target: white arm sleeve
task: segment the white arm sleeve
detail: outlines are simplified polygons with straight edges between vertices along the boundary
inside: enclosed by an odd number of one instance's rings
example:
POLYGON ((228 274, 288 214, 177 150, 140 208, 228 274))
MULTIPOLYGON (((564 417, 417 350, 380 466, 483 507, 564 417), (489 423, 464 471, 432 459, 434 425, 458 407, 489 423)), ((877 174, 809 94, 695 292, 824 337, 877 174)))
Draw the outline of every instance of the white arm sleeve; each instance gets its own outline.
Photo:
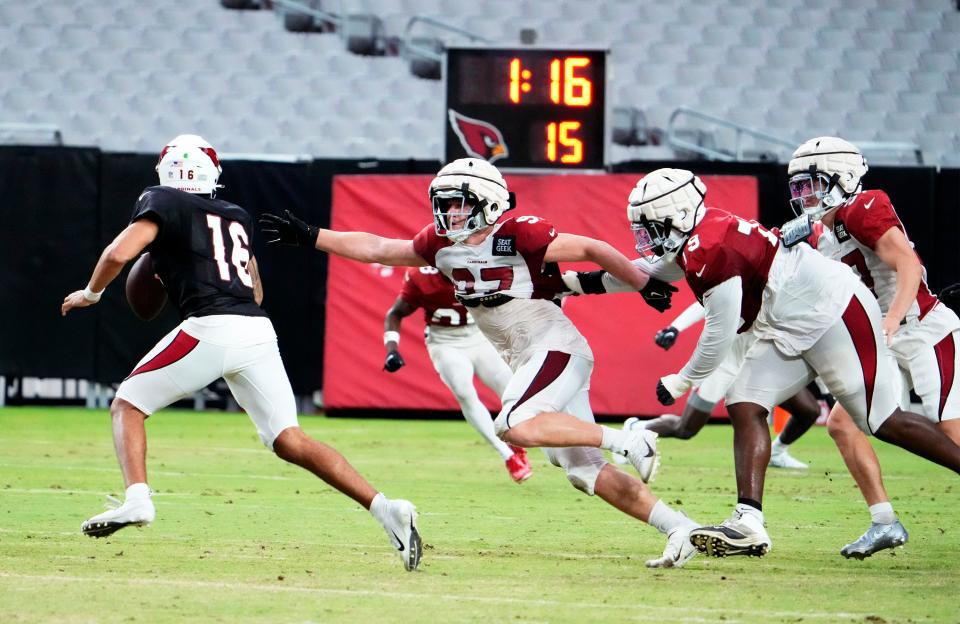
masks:
POLYGON ((643 272, 655 278, 665 282, 671 283, 683 280, 685 276, 683 271, 675 261, 659 260, 654 261, 642 256, 631 261, 635 265, 643 272))
POLYGON ((704 318, 705 314, 705 309, 701 304, 695 301, 679 315, 678 315, 670 325, 680 332, 684 331, 704 318))
MULTIPOLYGON (((670 283, 683 280, 684 276, 683 270, 673 261, 659 261, 653 262, 643 257, 630 261, 644 273, 656 279, 670 283)), ((628 292, 636 292, 636 289, 607 273, 603 273, 602 278, 603 287, 607 293, 628 292)))
POLYGON ((679 374, 696 386, 714 372, 729 352, 740 322, 740 304, 742 296, 742 279, 737 275, 704 293, 705 325, 694 353, 679 374))

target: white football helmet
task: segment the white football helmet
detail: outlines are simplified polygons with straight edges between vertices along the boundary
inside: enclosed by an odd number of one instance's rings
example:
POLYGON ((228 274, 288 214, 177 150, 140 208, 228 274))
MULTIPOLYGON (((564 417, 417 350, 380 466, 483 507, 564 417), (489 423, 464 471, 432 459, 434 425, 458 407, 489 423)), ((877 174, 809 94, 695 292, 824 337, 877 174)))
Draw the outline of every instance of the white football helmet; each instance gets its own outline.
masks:
POLYGON ((484 160, 473 158, 460 158, 444 166, 430 184, 429 194, 432 204, 437 234, 449 238, 455 242, 463 241, 475 232, 496 223, 503 213, 514 207, 514 195, 508 191, 505 180, 497 168, 484 160))
POLYGON ((796 149, 788 166, 789 184, 792 208, 798 216, 806 214, 815 220, 861 190, 861 178, 869 169, 860 149, 847 141, 836 137, 817 137, 807 141, 796 149))
POLYGON ((655 256, 672 260, 703 216, 706 187, 700 178, 688 170, 663 168, 654 171, 642 178, 629 195, 627 213, 636 241, 636 249, 642 256, 652 252, 655 256))
POLYGON ((186 192, 213 196, 217 188, 223 188, 216 183, 222 171, 216 151, 208 142, 198 135, 178 135, 163 148, 156 168, 161 186, 168 186, 186 192))

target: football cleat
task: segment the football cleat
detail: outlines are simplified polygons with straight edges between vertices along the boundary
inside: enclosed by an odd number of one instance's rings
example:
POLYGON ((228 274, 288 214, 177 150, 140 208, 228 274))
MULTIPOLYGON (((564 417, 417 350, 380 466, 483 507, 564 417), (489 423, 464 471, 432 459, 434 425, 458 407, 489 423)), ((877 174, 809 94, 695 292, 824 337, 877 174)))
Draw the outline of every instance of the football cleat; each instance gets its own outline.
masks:
POLYGON ((688 518, 687 522, 676 528, 668 534, 668 540, 661 557, 656 559, 646 560, 645 565, 650 568, 678 568, 684 565, 697 554, 697 550, 690 541, 690 531, 700 526, 688 518))
POLYGON ((656 474, 660 464, 660 454, 657 448, 657 442, 658 434, 646 429, 632 429, 625 450, 625 456, 638 472, 642 481, 646 483, 650 482, 656 474))
POLYGON ((843 547, 840 552, 845 558, 851 558, 862 560, 881 550, 894 548, 902 546, 908 541, 908 534, 905 528, 898 520, 891 524, 872 523, 871 527, 859 538, 854 542, 843 547))
POLYGON ((108 495, 110 509, 87 520, 81 526, 81 530, 85 535, 96 538, 105 537, 127 526, 147 526, 155 519, 155 508, 150 498, 145 498, 122 501, 108 495))
POLYGON ((771 541, 761 521, 754 516, 734 511, 733 515, 719 525, 713 526, 701 526, 690 531, 690 540, 699 552, 715 557, 723 557, 740 555, 762 557, 771 549, 771 541))
POLYGON ((411 502, 400 499, 387 501, 386 517, 382 524, 394 548, 398 551, 406 571, 413 571, 418 567, 422 554, 422 545, 417 526, 417 515, 415 506, 411 502))
POLYGON ((771 467, 791 469, 808 469, 809 465, 799 460, 798 460, 789 454, 788 450, 783 450, 782 452, 776 453, 772 453, 770 457, 769 466, 771 467))
MULTIPOLYGON (((643 422, 637 417, 631 417, 626 419, 623 425, 623 431, 630 431, 639 424, 643 422)), ((629 462, 628 461, 625 456, 615 453, 611 454, 614 464, 623 465, 629 462)))
POLYGON ((514 454, 505 461, 506 468, 513 480, 517 483, 521 483, 532 476, 532 469, 525 449, 511 445, 508 445, 514 454))

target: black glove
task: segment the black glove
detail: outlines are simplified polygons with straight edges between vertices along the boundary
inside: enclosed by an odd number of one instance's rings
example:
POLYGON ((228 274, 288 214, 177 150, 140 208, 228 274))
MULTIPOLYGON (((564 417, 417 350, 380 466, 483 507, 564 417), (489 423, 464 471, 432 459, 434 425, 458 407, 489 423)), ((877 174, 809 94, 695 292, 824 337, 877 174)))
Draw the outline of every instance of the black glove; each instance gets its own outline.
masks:
POLYGON ((607 272, 604 270, 597 270, 586 272, 578 272, 577 276, 579 280, 583 294, 605 294, 606 290, 602 280, 603 275, 607 272))
POLYGON ((960 314, 960 283, 956 283, 943 289, 939 295, 939 299, 945 304, 959 314, 960 314))
POLYGON ((285 218, 271 213, 264 213, 259 220, 261 230, 266 237, 266 243, 270 245, 283 244, 281 245, 314 247, 318 236, 319 228, 309 225, 294 215, 289 210, 285 210, 285 218))
POLYGON ((658 331, 655 336, 655 341, 656 345, 668 351, 674 344, 680 332, 674 326, 669 326, 658 331))
POLYGON ((383 369, 391 373, 396 372, 406 364, 404 360, 398 351, 390 351, 385 358, 383 369))
POLYGON ((660 312, 663 312, 671 307, 671 303, 672 294, 678 291, 678 288, 667 282, 651 277, 646 285, 639 292, 649 306, 660 312))
POLYGON ((667 406, 675 404, 675 399, 673 397, 663 384, 662 381, 658 381, 656 389, 657 397, 658 401, 663 405, 667 406))

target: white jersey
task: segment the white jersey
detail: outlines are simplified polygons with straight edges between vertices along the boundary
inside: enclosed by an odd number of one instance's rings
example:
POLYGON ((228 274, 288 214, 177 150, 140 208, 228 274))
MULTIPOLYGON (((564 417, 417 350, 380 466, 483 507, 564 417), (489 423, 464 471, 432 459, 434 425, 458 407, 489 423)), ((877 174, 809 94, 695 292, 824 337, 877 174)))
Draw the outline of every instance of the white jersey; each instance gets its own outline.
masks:
POLYGON ((790 249, 780 248, 770 268, 762 306, 753 326, 757 339, 771 340, 784 355, 797 356, 817 342, 845 311, 858 284, 857 276, 846 266, 826 259, 804 244, 790 249))
POLYGON ((479 328, 514 371, 538 351, 559 351, 593 360, 592 353, 585 339, 553 300, 556 294, 566 290, 556 265, 543 263, 546 249, 558 233, 549 222, 537 217, 520 217, 499 222, 479 245, 459 244, 438 235, 432 225, 423 229, 414 239, 414 249, 427 263, 437 268, 453 282, 458 300, 469 308, 479 328))

